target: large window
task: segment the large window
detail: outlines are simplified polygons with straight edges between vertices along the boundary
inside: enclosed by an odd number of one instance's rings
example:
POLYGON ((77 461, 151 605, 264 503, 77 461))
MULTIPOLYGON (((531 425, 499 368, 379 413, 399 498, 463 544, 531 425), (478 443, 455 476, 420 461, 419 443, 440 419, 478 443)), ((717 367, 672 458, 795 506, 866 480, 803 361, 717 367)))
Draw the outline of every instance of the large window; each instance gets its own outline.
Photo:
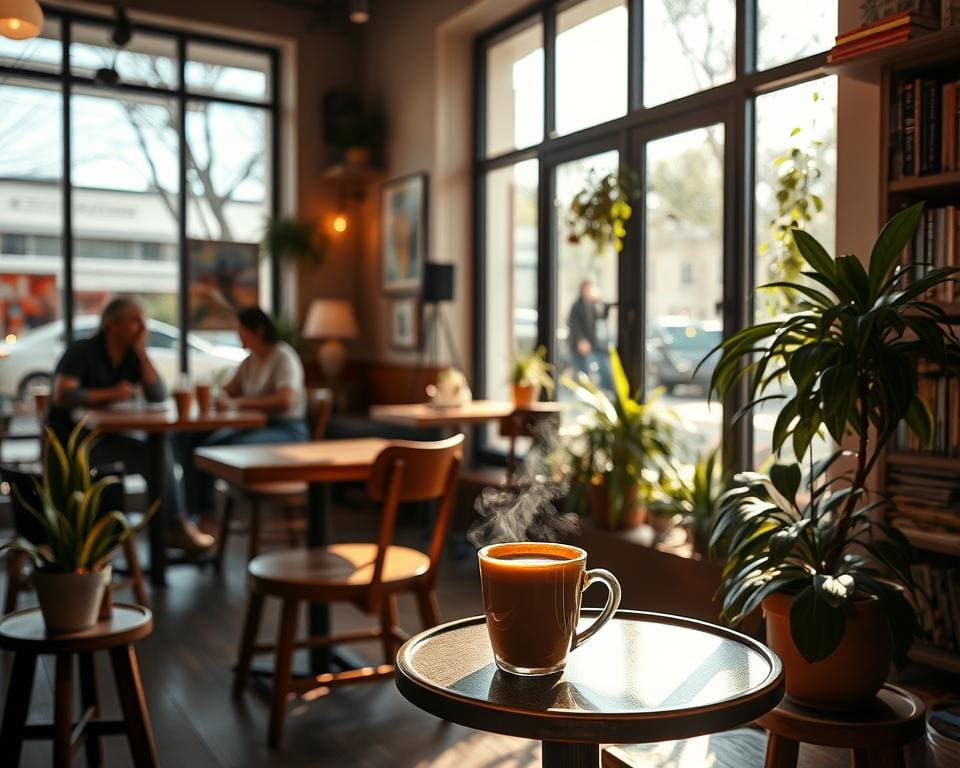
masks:
POLYGON ((111 40, 112 20, 50 9, 40 38, 26 41, 0 40, 0 271, 0 333, 11 356, 19 343, 45 351, 33 364, 0 368, 0 395, 15 395, 46 379, 59 352, 40 345, 44 338, 57 345, 67 338, 89 335, 104 304, 117 293, 138 296, 151 319, 149 347, 166 380, 172 384, 183 370, 206 377, 233 366, 242 356, 223 305, 254 302, 271 308, 277 272, 258 250, 265 217, 278 210, 276 170, 276 87, 278 51, 136 23, 131 40, 118 51, 111 40))
MULTIPOLYGON (((478 123, 476 153, 478 216, 476 359, 478 393, 491 397, 506 396, 506 359, 541 342, 559 373, 586 372, 602 387, 610 385, 602 347, 615 343, 635 386, 661 391, 657 406, 672 409, 696 436, 688 444, 697 451, 716 445, 744 402, 742 394, 726 404, 708 401, 708 384, 714 358, 698 365, 721 340, 755 318, 789 311, 789 295, 754 296, 752 288, 793 269, 792 254, 777 233, 797 223, 832 247, 834 238, 836 81, 822 70, 837 24, 836 0, 813 0, 801 15, 786 4, 765 0, 543 0, 521 18, 516 17, 477 40, 478 123), (632 211, 620 244, 576 235, 570 225, 576 206, 613 177, 628 197, 632 211)), ((769 459, 771 430, 779 411, 772 401, 752 420, 739 421, 725 459, 732 466, 759 466, 769 459)), ((486 448, 498 448, 491 435, 486 448)))

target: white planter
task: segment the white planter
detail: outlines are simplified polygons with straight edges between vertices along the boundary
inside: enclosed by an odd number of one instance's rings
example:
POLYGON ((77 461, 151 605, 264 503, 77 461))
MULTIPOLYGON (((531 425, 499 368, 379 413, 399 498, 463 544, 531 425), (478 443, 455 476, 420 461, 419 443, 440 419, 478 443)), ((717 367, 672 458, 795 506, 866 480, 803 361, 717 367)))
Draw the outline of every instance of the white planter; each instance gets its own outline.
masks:
POLYGON ((31 578, 37 594, 46 629, 51 633, 70 633, 88 629, 96 623, 105 591, 111 580, 112 570, 110 565, 106 565, 102 570, 82 573, 54 573, 35 570, 31 578))

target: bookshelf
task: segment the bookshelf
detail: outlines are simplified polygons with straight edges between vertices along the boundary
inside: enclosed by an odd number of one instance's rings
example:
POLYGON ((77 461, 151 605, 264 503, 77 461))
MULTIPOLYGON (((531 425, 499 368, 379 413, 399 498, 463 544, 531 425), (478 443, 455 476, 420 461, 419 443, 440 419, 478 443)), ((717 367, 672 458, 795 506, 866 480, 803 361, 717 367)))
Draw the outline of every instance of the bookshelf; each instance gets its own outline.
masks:
MULTIPOLYGON (((957 209, 930 224, 921 221, 920 230, 928 226, 937 236, 936 261, 960 264, 960 143, 960 136, 954 143, 952 161, 934 172, 920 173, 921 152, 934 145, 931 133, 927 135, 926 106, 937 102, 927 81, 935 80, 942 85, 960 81, 960 27, 935 32, 828 66, 830 72, 879 85, 881 96, 880 223, 905 206, 924 200, 928 209, 957 209), (903 159, 908 150, 902 141, 905 92, 904 83, 914 83, 913 94, 923 99, 914 106, 914 166, 903 159), (939 244, 939 228, 944 221, 950 221, 943 229, 951 234, 944 244, 939 244)), ((934 593, 934 606, 925 620, 925 637, 910 651, 913 661, 960 675, 960 451, 955 447, 960 425, 960 404, 948 398, 940 416, 950 435, 938 454, 912 452, 894 442, 878 471, 879 484, 897 500, 902 513, 892 520, 919 552, 917 575, 922 587, 934 593)), ((951 296, 937 298, 936 302, 960 327, 960 289, 951 296)), ((930 252, 933 235, 928 232, 913 247, 930 252)), ((946 99, 946 90, 940 90, 940 107, 946 99)), ((956 113, 949 124, 957 131, 956 113)), ((930 156, 922 158, 930 171, 930 156)), ((941 109, 940 126, 947 124, 941 109)))

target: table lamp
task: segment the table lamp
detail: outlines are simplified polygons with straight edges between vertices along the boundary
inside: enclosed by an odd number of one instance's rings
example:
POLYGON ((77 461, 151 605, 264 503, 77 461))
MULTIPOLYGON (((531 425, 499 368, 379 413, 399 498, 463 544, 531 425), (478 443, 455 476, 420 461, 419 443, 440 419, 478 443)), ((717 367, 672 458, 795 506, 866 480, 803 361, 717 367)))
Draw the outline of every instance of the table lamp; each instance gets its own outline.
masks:
POLYGON ((311 302, 302 332, 304 338, 321 340, 318 352, 318 362, 326 380, 332 384, 338 379, 343 369, 346 358, 346 350, 343 340, 356 338, 358 330, 353 306, 347 300, 333 299, 316 299, 311 302))

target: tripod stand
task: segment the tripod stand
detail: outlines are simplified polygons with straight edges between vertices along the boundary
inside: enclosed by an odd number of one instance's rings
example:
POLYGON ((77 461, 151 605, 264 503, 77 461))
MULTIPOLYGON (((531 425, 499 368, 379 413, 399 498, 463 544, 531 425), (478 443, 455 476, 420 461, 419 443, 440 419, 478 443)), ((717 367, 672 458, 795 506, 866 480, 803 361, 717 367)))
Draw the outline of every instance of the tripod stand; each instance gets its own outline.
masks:
MULTIPOLYGON (((446 343, 450 364, 458 370, 462 370, 461 362, 453 333, 442 307, 442 302, 424 302, 423 329, 418 352, 417 369, 423 371, 425 364, 431 369, 440 365, 440 352, 441 334, 446 343)), ((414 379, 410 386, 415 389, 417 383, 414 379)), ((423 393, 411 392, 414 397, 423 393)))

